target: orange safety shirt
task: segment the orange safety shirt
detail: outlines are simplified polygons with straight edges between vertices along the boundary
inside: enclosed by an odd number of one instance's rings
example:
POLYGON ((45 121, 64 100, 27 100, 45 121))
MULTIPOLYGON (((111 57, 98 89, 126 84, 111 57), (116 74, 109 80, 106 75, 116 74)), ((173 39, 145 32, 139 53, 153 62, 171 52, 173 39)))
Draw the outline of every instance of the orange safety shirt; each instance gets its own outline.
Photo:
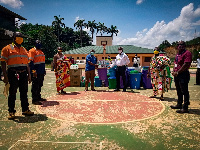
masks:
POLYGON ((11 67, 16 67, 27 66, 28 62, 28 54, 27 50, 23 47, 18 48, 18 47, 12 44, 10 44, 6 46, 2 49, 1 54, 1 58, 3 62, 4 60, 7 64, 9 69, 11 67))
POLYGON ((45 57, 44 53, 40 50, 39 50, 34 47, 35 48, 30 49, 28 54, 29 58, 29 61, 33 61, 34 65, 38 64, 45 63, 45 57))
POLYGON ((45 72, 45 56, 43 52, 41 51, 43 50, 37 49, 35 47, 31 49, 30 49, 28 54, 29 58, 30 64, 29 64, 31 72, 33 71, 31 70, 35 70, 37 73, 38 74, 45 74, 46 70, 45 72))

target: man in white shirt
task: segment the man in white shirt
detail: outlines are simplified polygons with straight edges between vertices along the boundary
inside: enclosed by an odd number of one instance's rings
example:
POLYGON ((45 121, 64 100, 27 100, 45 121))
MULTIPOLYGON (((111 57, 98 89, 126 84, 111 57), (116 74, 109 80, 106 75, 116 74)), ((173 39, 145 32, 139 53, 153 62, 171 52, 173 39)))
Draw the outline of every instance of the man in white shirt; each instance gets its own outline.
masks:
POLYGON ((197 62, 197 66, 196 79, 196 84, 194 85, 200 85, 200 53, 199 51, 197 62))
POLYGON ((117 66, 116 71, 116 72, 117 88, 113 91, 120 91, 120 76, 122 76, 123 82, 123 92, 126 92, 126 76, 125 71, 126 73, 126 67, 130 62, 129 58, 128 57, 123 51, 123 47, 119 47, 118 50, 119 54, 117 55, 115 60, 113 64, 112 63, 111 68, 115 66, 115 65, 117 66))
POLYGON ((140 63, 140 58, 137 57, 137 55, 136 53, 133 61, 133 67, 139 67, 140 63))

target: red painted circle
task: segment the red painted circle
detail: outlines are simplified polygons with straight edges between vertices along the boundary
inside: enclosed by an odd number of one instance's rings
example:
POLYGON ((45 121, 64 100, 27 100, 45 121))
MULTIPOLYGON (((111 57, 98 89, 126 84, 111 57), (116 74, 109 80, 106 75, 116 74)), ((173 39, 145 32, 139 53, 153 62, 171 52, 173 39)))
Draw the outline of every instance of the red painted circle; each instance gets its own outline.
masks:
POLYGON ((77 92, 71 93, 64 95, 60 95, 52 98, 45 102, 44 101, 42 106, 38 106, 38 110, 42 113, 46 114, 48 118, 51 117, 57 119, 65 120, 70 122, 91 123, 111 123, 128 122, 136 120, 145 119, 156 115, 162 112, 164 107, 161 102, 156 99, 152 99, 145 96, 133 93, 113 92, 93 92, 89 91, 87 92, 77 92))

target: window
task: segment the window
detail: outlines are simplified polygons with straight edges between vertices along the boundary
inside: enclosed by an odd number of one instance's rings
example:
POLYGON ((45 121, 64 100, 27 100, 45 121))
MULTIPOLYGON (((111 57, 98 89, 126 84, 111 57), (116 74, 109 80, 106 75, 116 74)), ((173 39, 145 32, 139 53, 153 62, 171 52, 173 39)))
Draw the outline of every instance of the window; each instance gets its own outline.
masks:
POLYGON ((79 59, 79 57, 76 58, 79 59))
POLYGON ((85 57, 82 57, 82 59, 85 59, 85 57))
POLYGON ((101 58, 104 59, 104 57, 101 58))
POLYGON ((152 57, 145 57, 144 62, 150 62, 151 58, 152 57))

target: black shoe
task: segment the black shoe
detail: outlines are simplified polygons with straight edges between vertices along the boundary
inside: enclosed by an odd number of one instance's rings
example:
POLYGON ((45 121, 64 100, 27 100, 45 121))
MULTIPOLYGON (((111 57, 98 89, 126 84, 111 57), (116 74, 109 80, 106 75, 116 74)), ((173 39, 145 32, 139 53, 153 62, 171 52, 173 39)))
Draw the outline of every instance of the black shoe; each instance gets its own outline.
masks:
POLYGON ((48 100, 44 98, 40 98, 39 102, 40 101, 46 101, 48 100))
POLYGON ((171 105, 170 107, 173 109, 182 109, 182 105, 171 105))
POLYGON ((121 91, 119 89, 115 89, 114 91, 121 91))
POLYGON ((94 89, 90 90, 93 91, 97 91, 94 89))
POLYGON ((123 89, 123 92, 126 92, 126 89, 123 89))
POLYGON ((175 111, 178 113, 189 113, 188 109, 181 109, 179 110, 175 111))
POLYGON ((42 105, 42 102, 38 101, 33 101, 32 104, 37 105, 42 105))

